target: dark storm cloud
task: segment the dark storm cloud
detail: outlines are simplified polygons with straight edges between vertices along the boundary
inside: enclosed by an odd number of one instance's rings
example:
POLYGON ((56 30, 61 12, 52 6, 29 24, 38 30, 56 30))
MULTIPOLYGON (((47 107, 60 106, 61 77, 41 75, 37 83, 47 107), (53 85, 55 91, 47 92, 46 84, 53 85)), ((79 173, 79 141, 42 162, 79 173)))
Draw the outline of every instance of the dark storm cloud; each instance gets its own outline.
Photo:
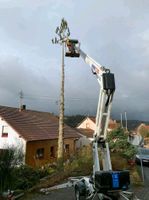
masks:
MULTIPOLYGON (((29 108, 34 109, 47 110, 53 112, 57 112, 60 86, 61 62, 61 51, 59 45, 51 45, 51 39, 54 35, 55 28, 59 25, 62 17, 65 17, 68 21, 73 38, 78 38, 81 42, 81 48, 98 62, 103 65, 110 68, 115 75, 116 83, 116 91, 112 111, 113 115, 119 117, 121 112, 127 111, 128 118, 143 119, 149 120, 149 111, 148 107, 149 103, 149 88, 148 84, 149 70, 149 63, 148 59, 149 49, 149 26, 148 22, 149 14, 149 4, 147 0, 134 0, 130 1, 126 0, 87 1, 53 0, 37 1, 31 0, 13 1, 5 0, 0 0, 0 40, 1 44, 0 53, 0 68, 1 72, 0 85, 0 104, 14 106, 18 106, 18 92, 22 89, 24 93, 24 100, 29 108)), ((80 58, 76 60, 65 59, 65 99, 66 103, 65 108, 67 114, 79 114, 83 113, 88 114, 95 114, 97 104, 99 87, 95 77, 91 73, 90 69, 80 58)))
MULTIPOLYGON (((48 79, 48 77, 41 71, 29 69, 30 68, 25 67, 20 58, 13 56, 8 56, 10 57, 1 58, 0 63, 1 76, 0 77, 0 93, 1 103, 2 105, 6 105, 13 106, 11 105, 19 106, 19 93, 22 89, 24 96, 24 103, 27 103, 27 107, 30 109, 41 108, 39 109, 45 110, 45 109, 49 110, 50 106, 50 104, 56 101, 58 97, 57 98, 58 94, 56 86, 52 83, 53 81, 48 79), (52 97, 54 98, 50 98, 50 96, 52 97)), ((56 109, 56 104, 55 107, 50 110, 56 109)), ((50 78, 50 74, 49 72, 49 76, 50 78)))
POLYGON ((147 8, 149 8, 149 3, 146 1, 130 1, 116 1, 115 3, 108 1, 102 3, 100 8, 96 5, 99 3, 92 4, 88 13, 88 15, 90 11, 90 16, 94 15, 95 22, 93 22, 93 18, 91 17, 86 21, 91 26, 84 25, 86 32, 83 33, 84 40, 89 41, 88 45, 92 44, 94 48, 87 47, 93 56, 94 51, 94 57, 104 65, 108 67, 115 73, 116 85, 116 91, 114 101, 113 112, 114 116, 120 117, 120 113, 127 111, 128 117, 135 119, 144 119, 148 120, 148 114, 149 110, 148 106, 149 98, 148 90, 149 92, 148 78, 149 74, 148 65, 149 65, 148 58, 149 49, 148 47, 149 41, 148 30, 148 15, 147 8))

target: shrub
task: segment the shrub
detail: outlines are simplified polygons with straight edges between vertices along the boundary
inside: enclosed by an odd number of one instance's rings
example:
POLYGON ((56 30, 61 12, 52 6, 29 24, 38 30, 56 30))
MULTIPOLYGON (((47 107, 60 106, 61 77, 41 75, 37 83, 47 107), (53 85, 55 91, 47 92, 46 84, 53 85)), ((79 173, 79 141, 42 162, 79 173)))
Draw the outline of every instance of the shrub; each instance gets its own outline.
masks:
POLYGON ((40 178, 40 175, 39 170, 35 170, 32 168, 28 166, 24 165, 21 166, 15 169, 13 175, 14 173, 14 177, 16 180, 14 183, 14 189, 19 189, 26 190, 30 188, 38 182, 40 178))
POLYGON ((15 168, 18 165, 22 162, 23 156, 20 150, 17 151, 16 149, 12 147, 8 147, 7 149, 1 151, 0 154, 0 185, 0 191, 2 191, 7 190, 7 189, 12 187, 13 183, 13 177, 12 175, 15 168))
POLYGON ((84 147, 80 150, 78 151, 76 155, 73 159, 66 162, 64 166, 64 171, 68 173, 68 176, 77 175, 86 175, 90 173, 91 173, 93 165, 92 154, 92 150, 90 146, 86 147, 84 147))
POLYGON ((119 128, 109 133, 107 140, 109 143, 109 145, 111 152, 115 152, 120 154, 123 157, 127 159, 132 159, 136 153, 136 149, 133 145, 128 142, 128 134, 126 134, 126 133, 123 129, 119 128))

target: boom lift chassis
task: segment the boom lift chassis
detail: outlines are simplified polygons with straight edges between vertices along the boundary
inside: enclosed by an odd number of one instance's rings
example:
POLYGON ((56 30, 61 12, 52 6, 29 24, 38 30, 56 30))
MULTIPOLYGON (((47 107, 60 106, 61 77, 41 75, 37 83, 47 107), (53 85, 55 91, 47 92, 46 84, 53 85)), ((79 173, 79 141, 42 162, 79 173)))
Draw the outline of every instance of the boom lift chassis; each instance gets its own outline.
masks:
POLYGON ((125 170, 126 171, 112 171, 112 168, 110 155, 109 146, 106 140, 107 135, 107 131, 110 115, 113 97, 115 90, 115 83, 114 74, 110 72, 110 70, 104 67, 99 64, 80 49, 80 45, 78 40, 73 40, 68 38, 64 41, 66 45, 66 52, 65 56, 70 57, 77 57, 81 56, 86 63, 90 66, 93 73, 97 78, 97 80, 100 86, 99 99, 97 108, 96 121, 96 126, 94 134, 92 147, 93 151, 93 173, 91 177, 84 177, 75 181, 74 188, 75 186, 75 196, 76 200, 86 199, 86 200, 90 199, 91 200, 95 199, 104 200, 117 200, 121 198, 128 200, 135 199, 132 192, 128 192, 129 184, 130 184, 129 171, 125 170), (102 169, 101 169, 98 150, 100 149, 102 161, 102 169))

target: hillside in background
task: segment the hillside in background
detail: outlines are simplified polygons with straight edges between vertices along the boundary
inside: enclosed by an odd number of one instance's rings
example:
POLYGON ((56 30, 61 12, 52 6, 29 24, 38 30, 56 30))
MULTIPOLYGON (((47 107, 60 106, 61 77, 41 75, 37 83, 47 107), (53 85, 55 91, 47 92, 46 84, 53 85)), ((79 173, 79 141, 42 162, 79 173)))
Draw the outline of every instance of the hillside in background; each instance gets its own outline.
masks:
MULTIPOLYGON (((65 116, 65 120, 64 122, 68 125, 74 128, 75 127, 87 116, 83 115, 74 115, 72 116, 65 116)), ((143 123, 147 125, 149 125, 149 121, 133 120, 128 120, 127 123, 128 130, 133 130, 138 127, 141 123, 143 123)), ((123 124, 124 128, 126 126, 126 122, 124 121, 123 120, 123 124)), ((120 120, 115 120, 119 123, 120 123, 120 120)))
POLYGON ((87 116, 84 115, 76 115, 72 116, 65 116, 64 123, 65 123, 70 126, 74 128, 87 116))
MULTIPOLYGON (((142 123, 147 124, 145 125, 149 125, 149 122, 148 121, 134 120, 127 120, 127 123, 128 130, 134 130, 142 123)), ((124 120, 123 123, 123 127, 126 127, 126 123, 124 120)), ((120 120, 117 120, 118 123, 120 123, 120 120)))

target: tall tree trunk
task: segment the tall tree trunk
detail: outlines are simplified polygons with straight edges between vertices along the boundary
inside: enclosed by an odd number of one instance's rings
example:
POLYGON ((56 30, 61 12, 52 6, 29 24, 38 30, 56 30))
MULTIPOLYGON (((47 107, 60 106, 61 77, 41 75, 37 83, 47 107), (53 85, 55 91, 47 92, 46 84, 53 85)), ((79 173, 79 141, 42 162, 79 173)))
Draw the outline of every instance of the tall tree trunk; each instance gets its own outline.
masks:
POLYGON ((63 153, 64 147, 64 80, 65 76, 64 71, 64 43, 62 43, 62 65, 61 80, 61 85, 60 100, 60 105, 59 120, 59 130, 58 145, 58 153, 57 157, 59 161, 63 162, 64 156, 64 151, 63 153))

